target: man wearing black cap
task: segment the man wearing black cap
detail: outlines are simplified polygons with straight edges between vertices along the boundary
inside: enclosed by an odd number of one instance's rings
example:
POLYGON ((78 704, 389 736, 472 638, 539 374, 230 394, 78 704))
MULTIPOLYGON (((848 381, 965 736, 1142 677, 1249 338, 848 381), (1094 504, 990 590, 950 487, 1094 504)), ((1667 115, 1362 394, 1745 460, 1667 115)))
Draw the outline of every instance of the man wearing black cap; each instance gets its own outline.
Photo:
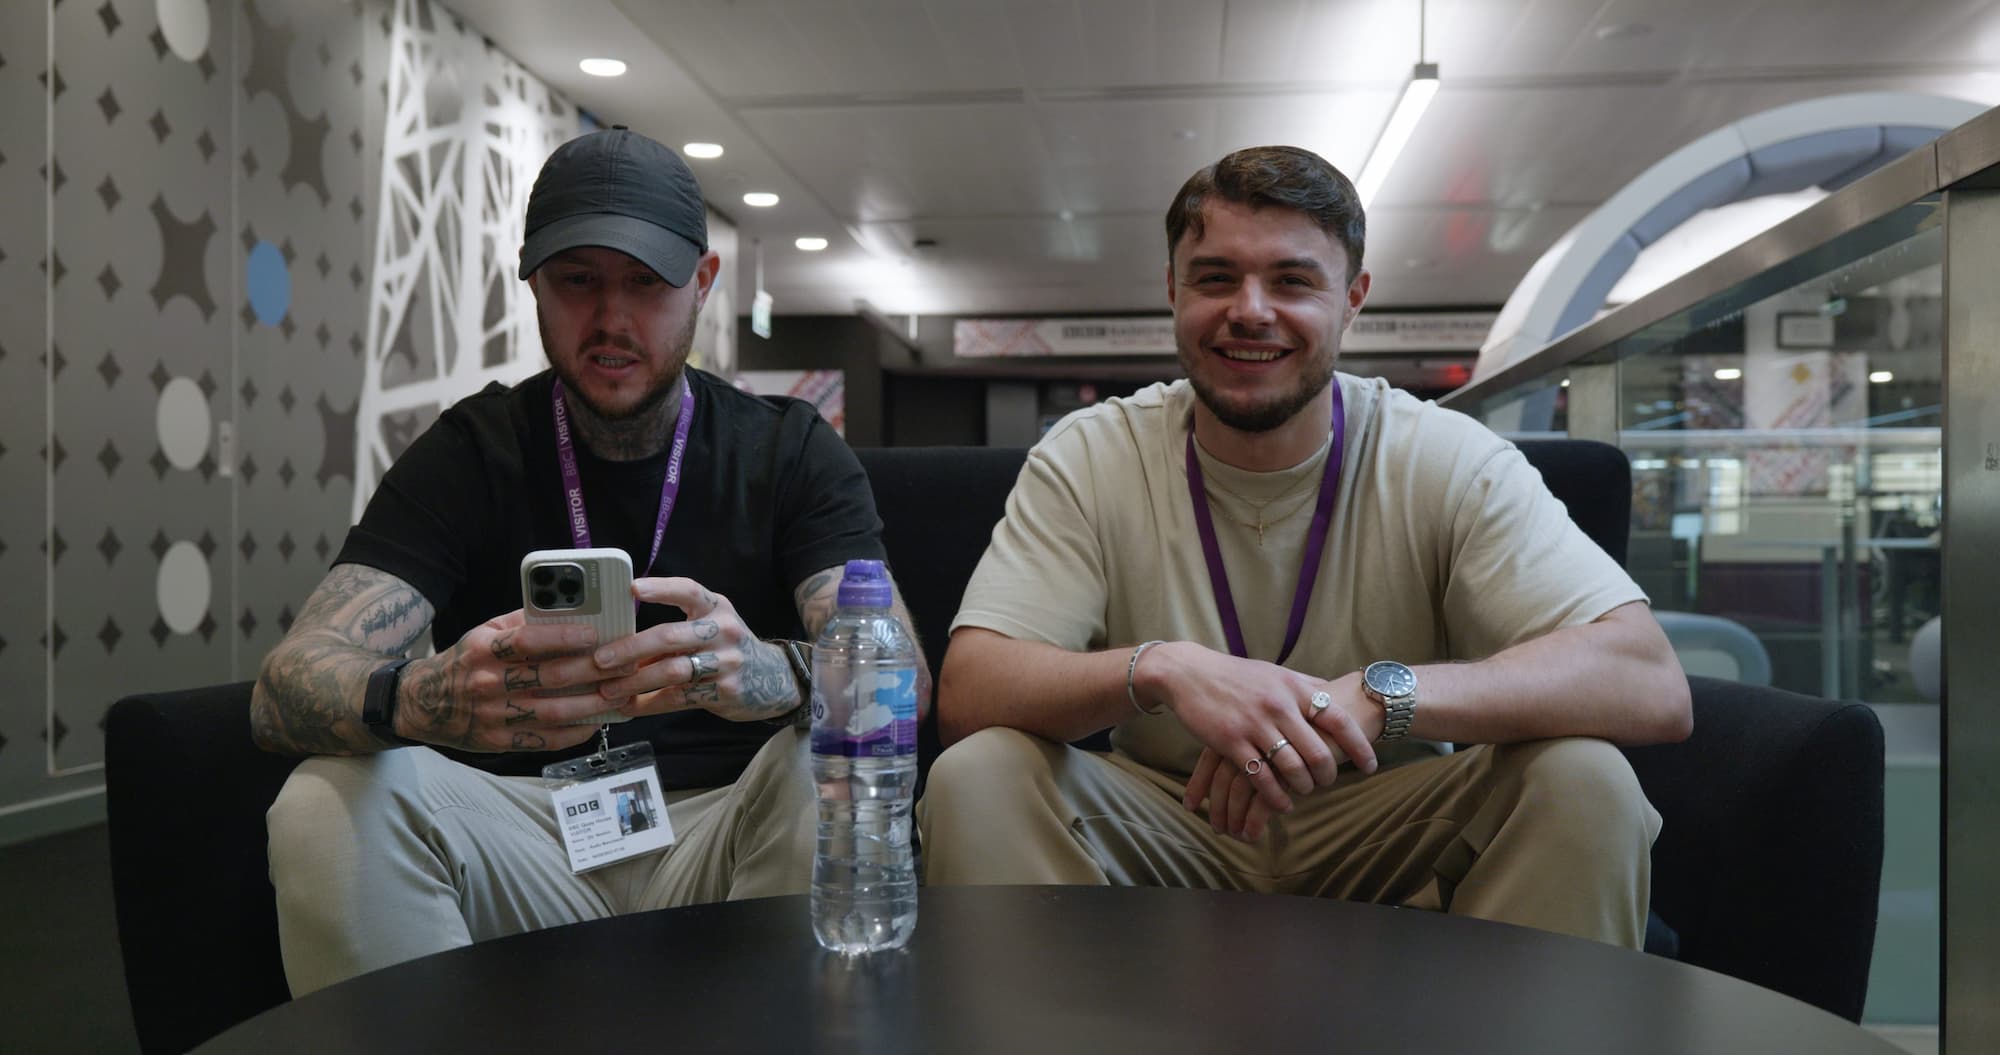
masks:
POLYGON ((751 396, 687 365, 697 315, 721 268, 706 239, 705 205, 694 177, 673 151, 621 127, 573 139, 548 158, 531 194, 518 274, 531 288, 550 369, 511 388, 494 385, 450 408, 394 464, 286 637, 265 660, 251 703, 255 737, 266 750, 306 755, 269 812, 270 854, 287 976, 295 995, 433 951, 559 923, 703 901, 804 892, 810 875, 813 794, 803 735, 791 720, 809 694, 809 642, 827 619, 844 561, 883 558, 879 524, 860 464, 808 403, 751 396), (607 709, 633 720, 606 726, 609 745, 648 744, 654 753, 674 845, 577 874, 542 768, 592 751, 607 709), (534 549, 616 547, 632 557, 638 634, 601 642, 581 627, 524 623, 519 591, 521 558, 534 549), (403 660, 428 629, 436 654, 403 660))

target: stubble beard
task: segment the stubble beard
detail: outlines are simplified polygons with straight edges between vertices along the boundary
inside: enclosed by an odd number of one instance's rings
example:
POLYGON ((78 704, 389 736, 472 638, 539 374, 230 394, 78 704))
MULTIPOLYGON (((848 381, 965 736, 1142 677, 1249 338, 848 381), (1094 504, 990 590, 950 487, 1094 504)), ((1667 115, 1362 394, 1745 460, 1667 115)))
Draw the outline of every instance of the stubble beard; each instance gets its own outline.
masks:
MULTIPOLYGON (((669 407, 667 401, 681 382, 694 340, 698 313, 691 313, 676 340, 667 371, 629 408, 620 411, 600 406, 579 383, 566 359, 550 355, 549 362, 573 404, 573 414, 580 434, 593 453, 610 460, 630 460, 649 456, 664 449, 669 428, 677 417, 678 406, 669 407)), ((545 350, 552 345, 546 325, 537 318, 545 350)), ((636 351, 628 346, 616 350, 636 351)))
POLYGON ((1333 378, 1338 351, 1337 346, 1325 346, 1313 354, 1317 361, 1301 374, 1297 385, 1291 390, 1250 405, 1229 402, 1222 392, 1206 382, 1202 373, 1196 369, 1211 354, 1204 348, 1191 349, 1177 341, 1178 358, 1183 371, 1199 399, 1222 424, 1236 431, 1251 434, 1267 433, 1289 422, 1324 391, 1333 378))

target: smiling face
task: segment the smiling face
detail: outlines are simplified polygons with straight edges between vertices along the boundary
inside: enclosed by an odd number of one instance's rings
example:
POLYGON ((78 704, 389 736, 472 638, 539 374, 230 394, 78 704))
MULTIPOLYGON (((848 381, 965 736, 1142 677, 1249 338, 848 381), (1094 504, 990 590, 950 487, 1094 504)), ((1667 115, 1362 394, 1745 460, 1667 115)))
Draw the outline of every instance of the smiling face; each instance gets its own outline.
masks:
POLYGON ((570 393, 606 422, 626 420, 654 412, 674 390, 692 347, 696 318, 719 269, 719 258, 712 252, 704 254, 687 286, 673 287, 644 264, 620 251, 599 247, 578 247, 553 255, 529 277, 543 345, 551 365, 570 393))
POLYGON ((1191 230, 1174 246, 1168 278, 1179 360, 1203 406, 1223 425, 1240 433, 1263 434, 1283 427, 1327 391, 1339 354, 1341 335, 1365 298, 1371 280, 1365 270, 1349 278, 1347 254, 1338 241, 1304 212, 1278 206, 1257 207, 1212 197, 1203 204, 1199 234, 1191 230))

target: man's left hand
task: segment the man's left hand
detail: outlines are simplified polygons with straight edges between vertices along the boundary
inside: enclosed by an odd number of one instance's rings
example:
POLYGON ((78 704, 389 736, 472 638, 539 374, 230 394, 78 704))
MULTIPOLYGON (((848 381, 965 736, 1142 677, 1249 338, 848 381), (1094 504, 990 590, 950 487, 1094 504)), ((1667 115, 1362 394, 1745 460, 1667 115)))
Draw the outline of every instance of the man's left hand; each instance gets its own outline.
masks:
POLYGON ((631 700, 619 709, 632 716, 702 708, 734 722, 781 717, 800 703, 791 665, 780 648, 760 640, 749 630, 727 598, 706 589, 692 579, 647 577, 633 581, 633 595, 642 602, 677 607, 687 616, 684 622, 659 624, 598 648, 593 655, 598 668, 610 672, 636 663, 637 673, 601 683, 598 693, 609 700, 631 700))

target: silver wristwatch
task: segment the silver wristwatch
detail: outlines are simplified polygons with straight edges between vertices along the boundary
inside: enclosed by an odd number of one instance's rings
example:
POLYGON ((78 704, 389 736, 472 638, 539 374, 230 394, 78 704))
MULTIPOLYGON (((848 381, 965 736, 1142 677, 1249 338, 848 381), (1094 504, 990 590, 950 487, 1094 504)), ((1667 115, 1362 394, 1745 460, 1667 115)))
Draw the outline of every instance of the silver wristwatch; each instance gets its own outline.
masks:
POLYGON ((1417 683, 1414 672, 1403 663, 1385 660, 1369 664, 1363 671, 1363 686, 1366 694, 1383 705, 1385 713, 1384 727, 1378 742, 1390 742, 1404 738, 1412 723, 1416 704, 1417 683))

